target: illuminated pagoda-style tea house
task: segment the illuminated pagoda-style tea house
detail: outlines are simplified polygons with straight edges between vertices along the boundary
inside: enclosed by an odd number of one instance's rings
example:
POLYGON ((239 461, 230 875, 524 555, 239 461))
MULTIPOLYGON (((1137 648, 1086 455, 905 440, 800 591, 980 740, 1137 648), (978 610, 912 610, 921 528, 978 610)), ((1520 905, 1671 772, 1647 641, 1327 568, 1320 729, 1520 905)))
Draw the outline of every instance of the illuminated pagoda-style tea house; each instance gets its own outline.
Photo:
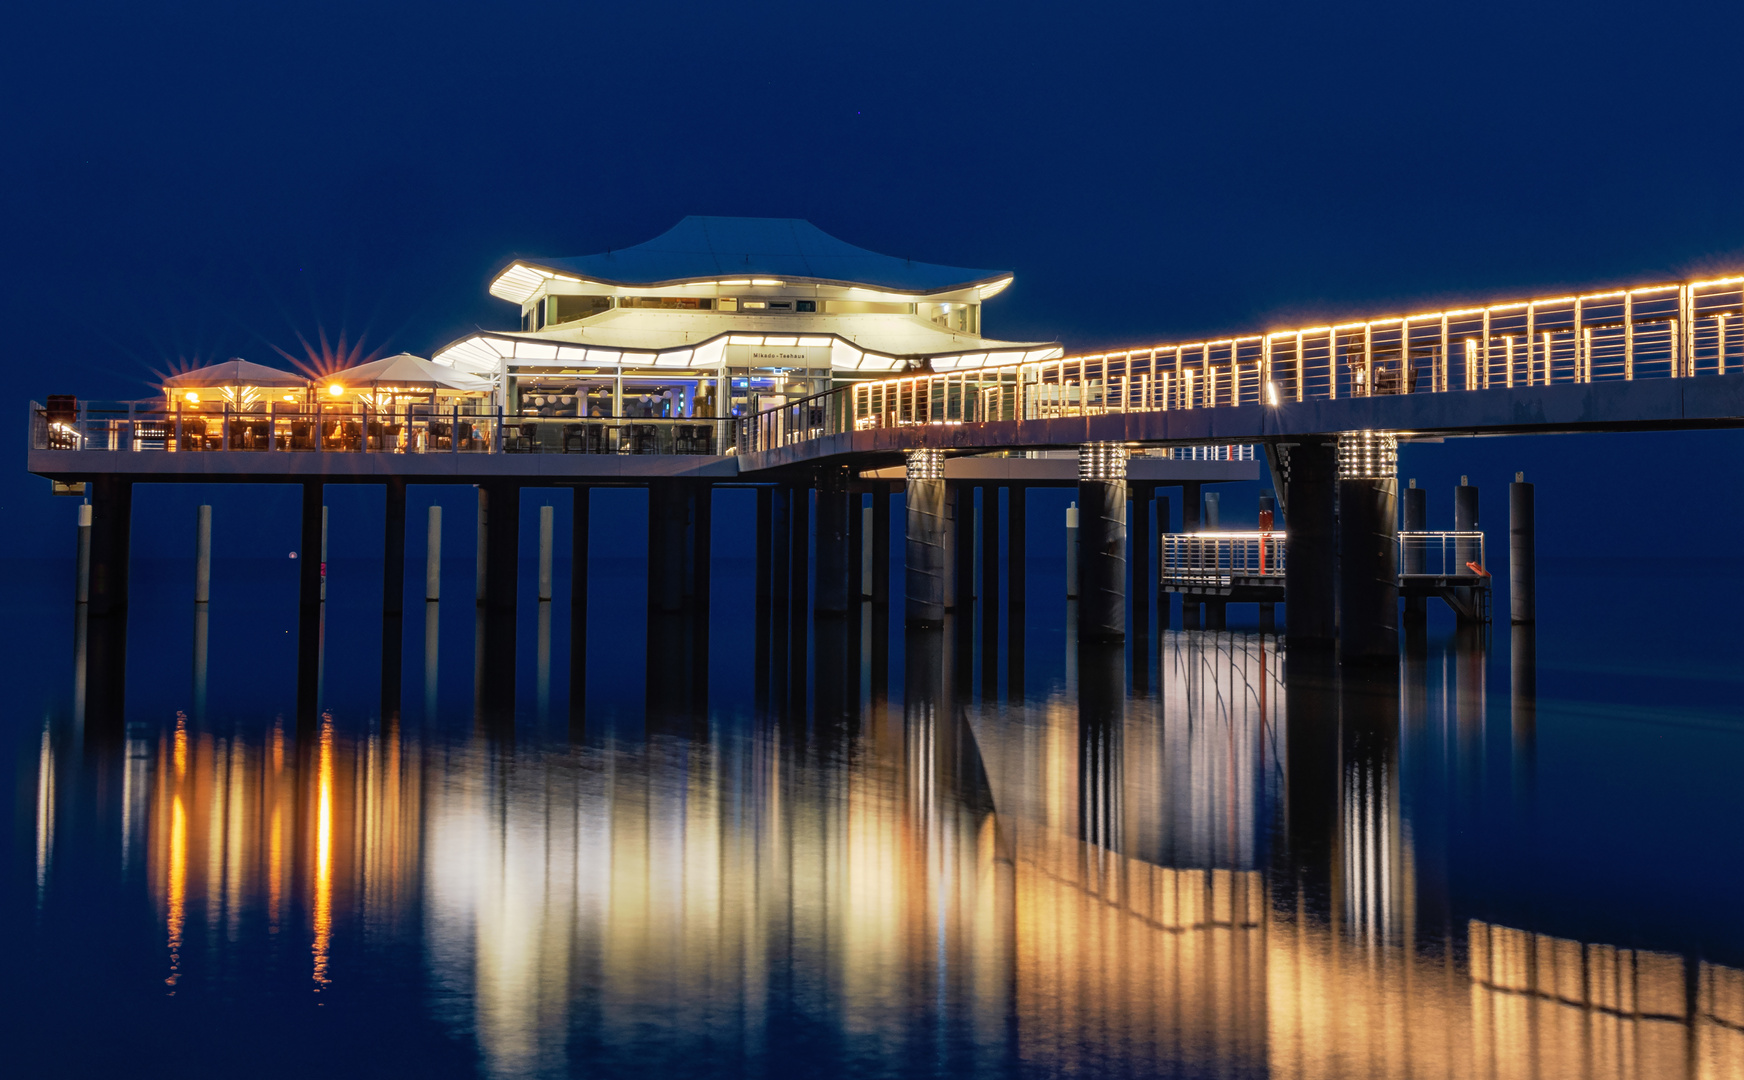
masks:
POLYGON ((1058 357, 1058 343, 992 341, 982 336, 981 304, 1010 285, 1012 273, 945 267, 870 252, 835 239, 804 220, 690 217, 647 243, 601 254, 563 258, 517 258, 495 277, 489 292, 520 307, 519 330, 475 332, 438 350, 432 361, 495 382, 504 411, 519 418, 516 439, 557 443, 581 421, 658 421, 746 416, 855 378, 886 378, 907 370, 951 371, 1058 357))

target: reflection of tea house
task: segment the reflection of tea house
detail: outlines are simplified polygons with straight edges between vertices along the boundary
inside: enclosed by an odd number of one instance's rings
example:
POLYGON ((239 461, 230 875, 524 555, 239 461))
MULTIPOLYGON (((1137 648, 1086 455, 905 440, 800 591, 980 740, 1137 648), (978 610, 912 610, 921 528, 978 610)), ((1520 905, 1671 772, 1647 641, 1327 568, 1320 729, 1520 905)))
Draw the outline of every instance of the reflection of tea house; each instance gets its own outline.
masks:
POLYGON ((981 304, 1011 284, 1011 273, 938 266, 864 251, 797 219, 688 217, 654 240, 625 249, 581 257, 516 259, 494 279, 491 294, 520 306, 520 330, 477 332, 443 347, 434 361, 497 381, 504 411, 528 418, 700 419, 742 416, 828 389, 836 381, 923 369, 946 371, 1060 356, 1058 344, 1000 342, 981 337, 981 304))

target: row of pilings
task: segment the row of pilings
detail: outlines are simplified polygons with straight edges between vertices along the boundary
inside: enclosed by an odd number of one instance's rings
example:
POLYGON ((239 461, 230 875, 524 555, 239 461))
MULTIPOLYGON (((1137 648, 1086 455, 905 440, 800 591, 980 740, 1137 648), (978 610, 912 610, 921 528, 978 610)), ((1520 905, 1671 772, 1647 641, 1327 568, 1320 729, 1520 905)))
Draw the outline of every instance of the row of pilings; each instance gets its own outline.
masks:
MULTIPOLYGON (((804 669, 812 615, 827 623, 869 605, 886 626, 892 598, 891 497, 900 485, 904 492, 902 620, 915 628, 942 626, 948 611, 978 602, 983 644, 997 647, 1003 624, 1017 644, 1024 619, 1027 556, 1025 484, 946 481, 942 451, 910 451, 903 480, 877 479, 837 465, 756 486, 756 623, 759 670, 804 669), (998 493, 1008 492, 1002 552, 998 493)), ((1346 662, 1397 657, 1399 613, 1396 440, 1382 433, 1361 433, 1273 447, 1286 526, 1285 588, 1292 646, 1335 648, 1346 662)), ((1167 501, 1155 495, 1156 482, 1129 483, 1123 445, 1099 443, 1080 447, 1074 541, 1067 545, 1080 639, 1116 642, 1133 629, 1147 635, 1154 549, 1149 500, 1157 499, 1159 521, 1168 521, 1167 501), (1128 582, 1147 602, 1128 608, 1128 582), (1143 507, 1129 536, 1128 505, 1143 507)), ((707 692, 713 481, 675 478, 648 481, 648 643, 673 661, 647 684, 649 697, 678 712, 701 712, 707 692)), ((93 480, 88 515, 81 511, 79 599, 90 624, 86 708, 118 714, 122 694, 132 481, 103 475, 93 480)), ((478 483, 479 697, 483 707, 513 711, 521 480, 494 479, 478 483)), ((298 650, 298 714, 313 714, 319 691, 326 518, 321 480, 302 485, 298 650)), ((384 532, 383 665, 399 664, 405 575, 406 480, 389 477, 384 532)), ((1523 480, 1510 487, 1511 615, 1515 622, 1532 622, 1532 490, 1523 480)), ((587 573, 572 573, 573 659, 580 670, 586 649, 587 573)), ((586 566, 590 507, 588 486, 574 487, 574 565, 586 566)), ((1455 494, 1455 529, 1477 531, 1477 490, 1463 485, 1455 494)), ((541 603, 550 599, 550 508, 542 508, 540 547, 541 603)), ((1199 526, 1198 483, 1187 482, 1181 517, 1188 532, 1199 526)), ((1403 499, 1407 531, 1423 522, 1423 492, 1411 488, 1403 499)), ((384 671, 384 712, 395 709, 398 679, 384 671)), ((432 510, 429 551, 440 558, 440 510, 432 510)), ((1183 626, 1199 626, 1200 602, 1184 597, 1183 626)), ((1221 628, 1223 604, 1206 601, 1211 628, 1221 628)), ((434 602, 437 574, 427 567, 427 600, 434 602)), ((1421 604, 1406 604, 1405 619, 1421 617, 1421 604)))

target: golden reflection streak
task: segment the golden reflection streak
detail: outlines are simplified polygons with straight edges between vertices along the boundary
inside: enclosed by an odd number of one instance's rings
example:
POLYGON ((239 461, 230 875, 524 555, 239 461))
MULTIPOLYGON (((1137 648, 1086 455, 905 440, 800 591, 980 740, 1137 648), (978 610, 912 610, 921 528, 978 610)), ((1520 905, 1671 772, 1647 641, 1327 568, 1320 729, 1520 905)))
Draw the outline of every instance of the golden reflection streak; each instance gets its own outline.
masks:
POLYGON ((328 971, 332 928, 332 866, 334 737, 331 714, 323 713, 318 746, 313 922, 313 978, 317 993, 331 984, 328 971))
POLYGON ((40 740, 36 816, 36 896, 38 907, 42 905, 53 847, 55 797, 54 780, 54 761, 50 731, 45 723, 40 740))
POLYGON ((173 784, 168 841, 166 900, 167 932, 170 972, 165 982, 173 994, 180 977, 180 954, 184 931, 187 884, 187 811, 184 800, 184 782, 189 765, 188 735, 185 716, 178 711, 176 727, 172 739, 173 784))

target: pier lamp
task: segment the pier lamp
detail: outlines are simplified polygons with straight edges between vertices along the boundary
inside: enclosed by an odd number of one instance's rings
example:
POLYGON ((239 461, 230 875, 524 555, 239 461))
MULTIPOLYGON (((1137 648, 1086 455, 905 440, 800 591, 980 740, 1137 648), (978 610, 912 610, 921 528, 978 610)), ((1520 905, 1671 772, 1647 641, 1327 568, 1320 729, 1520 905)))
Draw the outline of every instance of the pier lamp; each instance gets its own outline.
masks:
POLYGON ((198 392, 189 390, 185 395, 185 400, 192 404, 198 404, 200 399, 198 392))
POLYGON ((333 383, 328 386, 328 392, 331 397, 340 397, 344 392, 343 386, 337 383, 333 383))
POLYGON ((1267 381, 1265 385, 1266 387, 1266 400, 1268 405, 1275 407, 1280 404, 1280 398, 1277 385, 1274 381, 1267 381))

